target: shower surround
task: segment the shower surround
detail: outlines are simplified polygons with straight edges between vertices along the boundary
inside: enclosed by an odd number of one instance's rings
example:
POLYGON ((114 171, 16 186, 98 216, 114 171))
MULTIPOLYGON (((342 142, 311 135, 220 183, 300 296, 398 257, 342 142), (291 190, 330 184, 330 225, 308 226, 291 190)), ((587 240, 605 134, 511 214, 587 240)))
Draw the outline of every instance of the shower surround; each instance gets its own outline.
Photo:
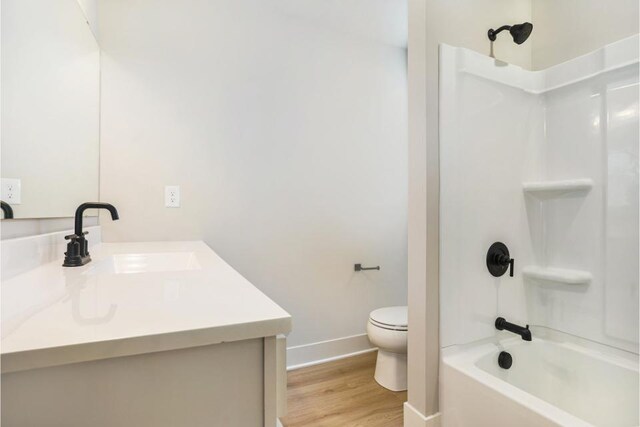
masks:
MULTIPOLYGON (((474 349, 475 342, 501 349, 507 336, 495 332, 494 321, 499 316, 518 324, 532 324, 534 345, 539 338, 534 331, 560 331, 554 337, 561 342, 596 343, 603 346, 588 355, 621 351, 631 359, 631 377, 637 393, 638 315, 638 36, 634 36, 606 46, 589 54, 542 71, 529 71, 468 50, 442 45, 440 51, 440 169, 441 176, 440 215, 440 276, 443 415, 445 426, 465 426, 464 419, 482 419, 482 412, 461 413, 479 406, 456 401, 456 373, 467 379, 473 376, 451 357, 474 349), (506 244, 515 263, 515 275, 495 278, 486 270, 485 257, 489 246, 498 240, 506 244)), ((544 390, 532 396, 525 390, 517 404, 542 416, 548 423, 530 425, 566 425, 561 419, 531 403, 541 400, 549 403, 544 390)), ((571 382, 570 369, 551 356, 558 346, 545 345, 539 356, 548 351, 557 372, 550 374, 555 380, 571 382)), ((507 380, 484 385, 487 395, 495 394, 514 404, 507 380)), ((500 411, 491 398, 484 414, 500 411)), ((514 355, 514 368, 530 360, 514 355)), ((554 402, 560 412, 571 413, 571 407, 554 402)), ((575 399, 592 399, 576 388, 575 399)), ((518 352, 526 352, 527 343, 521 343, 518 352)), ((493 352, 496 370, 498 351, 493 352)))

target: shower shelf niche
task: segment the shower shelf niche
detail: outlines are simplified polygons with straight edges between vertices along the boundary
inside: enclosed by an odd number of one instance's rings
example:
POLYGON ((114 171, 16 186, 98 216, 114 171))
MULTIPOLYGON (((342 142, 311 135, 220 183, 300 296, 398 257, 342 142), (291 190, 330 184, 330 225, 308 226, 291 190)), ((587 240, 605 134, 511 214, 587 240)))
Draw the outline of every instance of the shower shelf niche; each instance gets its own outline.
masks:
POLYGON ((582 285, 587 284, 592 280, 592 274, 586 271, 537 266, 528 266, 523 269, 523 275, 525 278, 541 280, 574 285, 582 285))
POLYGON ((546 198, 557 197, 568 193, 581 192, 588 192, 593 186, 593 180, 586 178, 582 178, 576 179, 550 181, 539 181, 523 182, 523 192, 539 198, 546 198))

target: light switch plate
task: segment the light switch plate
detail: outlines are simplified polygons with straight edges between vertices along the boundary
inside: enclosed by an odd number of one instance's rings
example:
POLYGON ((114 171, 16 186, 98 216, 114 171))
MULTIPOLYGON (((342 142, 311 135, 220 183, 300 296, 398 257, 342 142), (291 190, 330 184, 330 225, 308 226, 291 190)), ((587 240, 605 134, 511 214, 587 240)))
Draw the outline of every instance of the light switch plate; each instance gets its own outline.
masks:
POLYGON ((2 178, 0 183, 1 189, 0 199, 4 201, 10 205, 17 205, 21 204, 21 180, 12 178, 2 178))
POLYGON ((175 185, 165 186, 165 207, 176 208, 180 207, 180 187, 175 185))

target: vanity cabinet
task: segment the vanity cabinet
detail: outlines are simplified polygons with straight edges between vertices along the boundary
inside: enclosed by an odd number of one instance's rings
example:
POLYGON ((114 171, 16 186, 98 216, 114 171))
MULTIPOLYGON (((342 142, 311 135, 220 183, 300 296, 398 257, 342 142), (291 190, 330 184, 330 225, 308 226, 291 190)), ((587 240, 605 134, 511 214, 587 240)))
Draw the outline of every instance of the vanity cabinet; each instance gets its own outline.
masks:
POLYGON ((284 367, 278 367, 275 351, 275 336, 174 350, 104 359, 2 374, 2 425, 13 426, 115 427, 120 426, 156 427, 183 426, 221 427, 276 426, 277 404, 277 373, 283 371, 284 367))
POLYGON ((215 426, 226 427, 275 427, 286 410, 286 335, 291 329, 291 316, 257 289, 202 242, 100 243, 100 228, 92 227, 89 234, 92 262, 82 267, 62 268, 63 233, 2 241, 2 367, 1 421, 4 426, 125 427, 215 426), (41 254, 42 265, 20 264, 11 257, 31 252, 41 254))

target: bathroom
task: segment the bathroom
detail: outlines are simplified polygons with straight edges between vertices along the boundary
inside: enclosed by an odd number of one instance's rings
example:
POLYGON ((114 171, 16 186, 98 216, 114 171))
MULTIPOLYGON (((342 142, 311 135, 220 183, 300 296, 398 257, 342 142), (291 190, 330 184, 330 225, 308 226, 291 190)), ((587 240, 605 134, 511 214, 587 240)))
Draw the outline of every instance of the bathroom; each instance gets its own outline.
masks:
POLYGON ((187 0, 1 0, 1 165, 3 218, 0 222, 1 422, 7 426, 553 426, 639 426, 638 416, 638 263, 638 87, 638 1, 512 0, 187 0))

